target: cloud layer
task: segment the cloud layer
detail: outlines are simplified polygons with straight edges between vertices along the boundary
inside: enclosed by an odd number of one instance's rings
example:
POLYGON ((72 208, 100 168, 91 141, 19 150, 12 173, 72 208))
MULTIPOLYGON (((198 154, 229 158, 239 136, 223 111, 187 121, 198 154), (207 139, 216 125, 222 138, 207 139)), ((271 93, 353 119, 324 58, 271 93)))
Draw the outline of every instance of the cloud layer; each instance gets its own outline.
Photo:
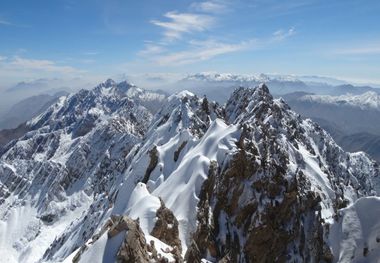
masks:
POLYGON ((196 11, 210 13, 222 13, 227 11, 228 9, 228 4, 226 1, 218 0, 213 0, 209 1, 199 2, 192 3, 190 7, 196 11))
MULTIPOLYGON (((0 76, 3 80, 14 81, 18 81, 28 79, 33 79, 43 77, 55 77, 60 76, 71 77, 78 76, 82 75, 86 73, 85 71, 71 66, 61 64, 54 61, 41 59, 34 59, 22 57, 17 55, 12 57, 0 56, 0 76)), ((7 85, 6 81, 2 81, 2 85, 7 85)))
POLYGON ((171 11, 164 14, 162 19, 149 21, 154 25, 161 29, 162 39, 154 41, 150 40, 146 40, 144 49, 138 52, 140 56, 156 65, 163 66, 174 66, 194 63, 208 60, 218 56, 235 52, 258 49, 262 46, 285 40, 295 34, 295 28, 293 27, 287 30, 281 29, 276 31, 267 37, 259 39, 252 37, 245 39, 235 39, 232 41, 220 40, 219 32, 215 32, 214 28, 223 28, 223 17, 226 13, 234 9, 229 0, 208 0, 207 1, 193 2, 185 12, 171 11))
POLYGON ((206 15, 190 13, 179 13, 175 11, 172 11, 165 14, 164 16, 168 21, 151 20, 151 23, 164 29, 163 35, 168 39, 180 39, 184 33, 200 32, 204 31, 208 29, 213 25, 214 21, 213 17, 206 15))

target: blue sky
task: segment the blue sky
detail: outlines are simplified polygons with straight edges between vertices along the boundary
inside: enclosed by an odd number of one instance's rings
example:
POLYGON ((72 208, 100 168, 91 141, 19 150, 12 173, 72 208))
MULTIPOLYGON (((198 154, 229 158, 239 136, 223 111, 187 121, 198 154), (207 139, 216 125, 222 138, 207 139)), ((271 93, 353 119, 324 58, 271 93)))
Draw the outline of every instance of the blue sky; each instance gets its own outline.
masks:
POLYGON ((250 74, 267 73, 330 76, 355 81, 380 83, 380 0, 297 0, 291 1, 269 0, 208 0, 204 1, 174 0, 105 1, 95 0, 1 0, 0 5, 0 77, 3 85, 40 78, 78 78, 96 80, 119 74, 135 75, 188 74, 205 71, 212 71, 250 74))

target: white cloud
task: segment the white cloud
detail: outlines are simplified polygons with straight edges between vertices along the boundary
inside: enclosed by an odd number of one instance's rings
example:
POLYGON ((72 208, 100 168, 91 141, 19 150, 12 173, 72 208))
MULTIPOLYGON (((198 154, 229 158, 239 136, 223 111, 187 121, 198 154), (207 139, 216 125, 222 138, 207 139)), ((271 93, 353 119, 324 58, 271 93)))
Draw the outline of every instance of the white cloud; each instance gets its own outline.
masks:
POLYGON ((221 55, 240 51, 249 49, 254 48, 257 43, 256 40, 245 41, 238 43, 227 43, 217 42, 213 40, 207 41, 191 41, 191 48, 183 51, 176 52, 163 54, 153 57, 152 60, 156 63, 160 65, 179 65, 195 63, 196 62, 208 60, 221 55))
POLYGON ((8 20, 1 17, 0 18, 0 26, 8 26, 17 27, 24 28, 28 28, 31 26, 27 25, 19 24, 11 22, 8 20))
POLYGON ((17 56, 15 57, 9 61, 9 65, 20 69, 45 71, 49 72, 53 72, 64 73, 64 74, 78 72, 78 70, 74 68, 69 66, 64 66, 58 65, 54 62, 49 60, 47 60, 29 59, 23 58, 17 56))
POLYGON ((144 49, 138 53, 139 55, 144 56, 159 54, 165 51, 165 48, 162 46, 157 44, 151 43, 146 43, 144 49))
POLYGON ((191 5, 190 7, 196 11, 204 12, 209 13, 222 13, 226 11, 227 11, 227 5, 226 1, 220 0, 209 0, 211 1, 196 2, 192 4, 191 5))
POLYGON ((5 87, 24 80, 28 80, 40 78, 53 78, 60 77, 64 78, 82 76, 88 74, 84 71, 73 67, 61 65, 56 63, 52 61, 46 60, 27 59, 20 57, 7 57, 9 58, 2 57, 0 61, 0 79, 2 79, 2 85, 0 88, 5 87))
MULTIPOLYGON (((75 79, 81 79, 81 83, 87 81, 91 84, 87 87, 92 87, 92 85, 100 81, 107 78, 109 73, 102 72, 94 73, 80 69, 81 68, 74 67, 62 62, 40 59, 27 58, 17 55, 5 57, 0 55, 0 78, 2 81, 0 88, 0 94, 2 89, 11 87, 17 83, 23 81, 29 81, 43 78, 46 79, 57 79, 63 80, 56 83, 60 84, 53 87, 56 88, 66 86, 63 81, 64 80, 75 79)), ((90 61, 84 61, 80 63, 90 63, 90 61)), ((50 85, 48 86, 51 87, 55 85, 50 85)))
POLYGON ((283 40, 294 35, 296 32, 294 27, 291 28, 287 30, 285 30, 281 29, 273 33, 273 36, 274 40, 283 40))
POLYGON ((184 33, 200 32, 208 30, 214 23, 214 18, 210 16, 206 15, 191 13, 180 13, 174 11, 166 13, 164 16, 170 21, 151 20, 151 23, 164 29, 164 35, 166 38, 171 40, 176 39, 180 39, 184 33))
POLYGON ((151 23, 163 29, 163 34, 165 38, 155 42, 151 41, 145 43, 145 48, 137 53, 157 65, 166 66, 171 66, 195 63, 201 61, 208 60, 221 55, 240 51, 244 50, 261 48, 264 45, 270 45, 284 40, 294 35, 296 30, 293 27, 287 30, 282 29, 275 32, 267 38, 241 41, 236 40, 232 43, 222 42, 215 41, 211 29, 215 26, 217 21, 221 23, 221 13, 228 11, 230 4, 230 0, 206 0, 194 2, 189 6, 189 12, 181 12, 173 11, 163 14, 167 21, 161 20, 150 20, 151 23), (208 31, 210 40, 204 41, 204 34, 190 34, 193 33, 198 33, 208 31))
POLYGON ((8 26, 13 24, 8 21, 4 20, 2 20, 0 18, 0 25, 3 25, 8 26))
POLYGON ((219 42, 213 39, 205 41, 193 40, 188 41, 186 48, 183 49, 177 52, 169 52, 160 45, 156 45, 152 43, 149 43, 144 50, 138 54, 145 56, 149 60, 158 65, 165 66, 171 66, 195 63, 198 62, 208 60, 221 55, 247 50, 259 49, 265 46, 275 45, 277 43, 281 42, 295 34, 295 28, 291 28, 287 30, 279 30, 275 32, 269 37, 260 39, 252 39, 233 43, 219 42))

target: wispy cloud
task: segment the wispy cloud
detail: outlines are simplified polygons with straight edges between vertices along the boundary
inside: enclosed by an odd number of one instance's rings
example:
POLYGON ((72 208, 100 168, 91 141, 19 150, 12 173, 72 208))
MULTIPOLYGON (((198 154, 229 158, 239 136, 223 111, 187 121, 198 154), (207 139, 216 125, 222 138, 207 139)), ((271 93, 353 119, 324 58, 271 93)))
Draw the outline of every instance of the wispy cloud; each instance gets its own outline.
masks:
POLYGON ((6 26, 15 27, 24 28, 28 28, 31 26, 27 25, 26 25, 14 23, 8 20, 1 17, 0 18, 0 26, 6 26))
POLYGON ((164 14, 165 19, 157 20, 150 20, 151 23, 161 28, 164 38, 157 41, 147 41, 144 46, 144 49, 137 54, 144 57, 160 65, 179 64, 187 64, 202 60, 206 60, 219 55, 236 51, 242 49, 247 43, 223 43, 212 40, 199 40, 199 36, 195 33, 207 32, 212 34, 211 30, 216 24, 218 15, 225 11, 227 7, 227 0, 207 0, 192 3, 188 8, 187 12, 170 11, 164 14), (176 52, 171 52, 168 50, 177 50, 181 50, 176 52))
POLYGON ((178 65, 189 64, 202 61, 208 60, 221 55, 240 51, 245 50, 251 48, 256 44, 256 40, 245 41, 238 43, 222 43, 211 40, 209 41, 195 41, 190 44, 192 44, 191 48, 183 51, 160 55, 153 58, 154 62, 160 65, 178 65))
POLYGON ((46 72, 64 74, 69 74, 83 72, 83 71, 73 67, 59 64, 53 61, 49 60, 30 59, 17 56, 11 58, 5 57, 0 57, 0 68, 5 70, 12 71, 25 71, 46 72))
POLYGON ((295 28, 286 29, 280 29, 267 37, 261 39, 249 38, 232 41, 219 41, 216 39, 223 39, 221 33, 216 34, 214 30, 221 27, 225 21, 223 18, 224 13, 234 9, 230 0, 205 0, 193 2, 188 8, 186 12, 171 11, 162 15, 167 19, 155 20, 150 20, 151 23, 161 28, 164 38, 156 41, 146 41, 143 49, 137 54, 156 65, 167 66, 190 64, 211 59, 226 54, 248 50, 258 49, 265 45, 269 45, 287 39, 295 34, 295 28), (207 37, 203 34, 198 33, 207 32, 207 37))
POLYGON ((196 11, 210 13, 222 13, 227 11, 228 9, 228 4, 226 1, 222 0, 210 0, 208 1, 198 2, 192 3, 190 7, 192 9, 196 11))
POLYGON ((250 50, 257 50, 281 42, 295 34, 295 28, 291 28, 287 30, 278 30, 266 38, 257 39, 253 38, 248 40, 238 42, 230 43, 218 41, 214 39, 209 39, 205 41, 193 40, 188 41, 187 46, 180 51, 171 52, 161 46, 151 43, 142 51, 139 54, 155 64, 163 66, 171 66, 189 64, 209 60, 218 56, 238 52, 250 50))
POLYGON ((333 53, 339 55, 379 55, 380 53, 380 41, 379 43, 370 45, 358 46, 357 47, 341 48, 334 50, 333 53))
POLYGON ((273 34, 273 38, 276 40, 283 40, 294 35, 296 32, 294 27, 289 28, 291 29, 285 30, 281 29, 274 32, 273 34))
POLYGON ((51 72, 68 73, 78 72, 76 71, 78 70, 74 68, 69 66, 65 66, 57 65, 55 62, 48 60, 29 59, 18 57, 14 57, 10 63, 10 65, 23 69, 39 70, 51 72))
POLYGON ((146 43, 143 50, 138 53, 138 55, 143 56, 153 55, 162 53, 166 51, 166 50, 162 45, 156 44, 152 42, 148 42, 150 43, 146 43))
POLYGON ((184 33, 200 32, 204 31, 208 29, 213 25, 215 21, 213 17, 208 15, 191 13, 179 13, 175 11, 171 11, 164 15, 168 21, 155 20, 151 20, 151 23, 164 29, 163 33, 166 38, 170 40, 176 39, 180 39, 184 33))
POLYGON ((99 52, 95 51, 87 51, 82 53, 84 54, 82 55, 89 56, 95 56, 99 54, 99 52))
POLYGON ((255 1, 250 1, 246 8, 250 8, 253 12, 252 15, 259 15, 262 17, 266 17, 272 19, 275 17, 286 15, 294 14, 302 11, 308 8, 313 8, 318 1, 319 0, 294 0, 290 1, 268 0, 253 0, 255 1))
POLYGON ((0 19, 0 25, 8 26, 13 25, 11 22, 4 20, 0 19))

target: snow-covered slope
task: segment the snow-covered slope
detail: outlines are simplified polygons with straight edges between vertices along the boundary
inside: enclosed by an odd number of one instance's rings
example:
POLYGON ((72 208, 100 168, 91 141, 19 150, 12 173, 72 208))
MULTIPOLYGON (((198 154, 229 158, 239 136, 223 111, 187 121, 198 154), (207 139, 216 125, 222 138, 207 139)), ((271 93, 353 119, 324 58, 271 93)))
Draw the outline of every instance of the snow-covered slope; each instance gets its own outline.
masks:
POLYGON ((380 137, 380 116, 379 112, 380 108, 380 98, 378 94, 374 92, 368 92, 360 95, 327 96, 307 94, 299 92, 282 96, 292 108, 306 118, 310 118, 317 122, 322 127, 331 134, 335 141, 347 151, 363 151, 369 154, 378 161, 380 161, 380 149, 379 145, 380 137))
MULTIPOLYGON (((212 147, 205 154, 203 151, 205 146, 196 146, 201 142, 210 146, 220 140, 222 149, 224 144, 228 144, 227 149, 234 145, 228 137, 229 133, 234 133, 235 129, 225 131, 226 125, 214 119, 222 116, 222 109, 213 103, 208 103, 206 99, 201 99, 188 92, 183 92, 169 97, 168 102, 157 114, 152 122, 151 127, 142 143, 131 156, 132 159, 121 186, 117 185, 110 192, 110 196, 117 196, 110 205, 108 200, 102 199, 97 200, 96 207, 109 207, 104 210, 98 222, 101 226, 110 214, 126 215, 135 219, 139 216, 142 229, 148 241, 155 238, 150 235, 155 219, 154 213, 148 218, 144 216, 161 207, 157 197, 161 197, 166 206, 173 211, 178 222, 179 234, 177 238, 181 240, 182 249, 186 248, 190 234, 195 228, 196 218, 197 192, 207 175, 209 159, 216 153, 212 147), (136 182, 141 182, 149 189, 148 196, 141 198, 146 201, 136 201, 135 193, 136 182), (201 138, 205 138, 205 133, 211 125, 223 136, 213 136, 202 142, 201 138), (157 200, 152 202, 146 200, 157 200)), ((81 218, 73 228, 66 231, 65 238, 70 239, 77 239, 76 228, 84 228, 90 225, 94 217, 92 210, 88 215, 81 218)), ((60 249, 49 257, 54 260, 58 260, 67 256, 65 249, 60 249)), ((223 154, 221 158, 227 158, 223 154)))
POLYGON ((274 100, 265 84, 251 89, 241 88, 234 91, 224 107, 186 91, 171 95, 153 117, 146 101, 157 100, 157 94, 147 92, 126 83, 117 84, 110 80, 89 91, 83 91, 65 98, 28 124, 33 129, 22 138, 9 144, 0 157, 1 233, 0 253, 6 255, 8 262, 113 262, 117 260, 128 262, 158 262, 164 258, 170 262, 199 262, 206 260, 213 262, 253 262, 257 260, 264 262, 287 261, 329 262, 339 257, 335 248, 342 238, 332 239, 327 229, 339 226, 340 210, 367 196, 380 195, 380 178, 378 166, 363 153, 347 154, 317 125, 309 120, 303 120, 281 100, 274 100))
POLYGON ((326 104, 330 104, 348 106, 357 107, 364 110, 370 109, 371 110, 375 110, 380 111, 380 95, 375 92, 370 91, 359 95, 350 95, 352 94, 338 96, 320 95, 305 95, 298 99, 305 101, 308 101, 326 104))
POLYGON ((359 199, 353 204, 346 208, 342 209, 339 213, 339 217, 338 222, 331 227, 329 235, 333 253, 336 257, 335 262, 379 262, 380 256, 380 221, 379 217, 380 211, 380 197, 364 197, 359 199))
POLYGON ((134 145, 140 141, 152 118, 152 114, 144 107, 136 103, 135 96, 140 96, 141 100, 146 98, 145 93, 141 91, 135 92, 134 87, 124 83, 117 84, 109 80, 92 90, 82 90, 75 94, 60 98, 59 102, 34 119, 27 123, 29 132, 19 139, 8 144, 3 151, 0 160, 0 216, 2 220, 2 236, 0 248, 2 255, 7 255, 9 262, 33 262, 42 257, 49 244, 53 242, 56 235, 60 233, 77 217, 89 209, 93 196, 105 193, 126 168, 125 158, 134 145))

